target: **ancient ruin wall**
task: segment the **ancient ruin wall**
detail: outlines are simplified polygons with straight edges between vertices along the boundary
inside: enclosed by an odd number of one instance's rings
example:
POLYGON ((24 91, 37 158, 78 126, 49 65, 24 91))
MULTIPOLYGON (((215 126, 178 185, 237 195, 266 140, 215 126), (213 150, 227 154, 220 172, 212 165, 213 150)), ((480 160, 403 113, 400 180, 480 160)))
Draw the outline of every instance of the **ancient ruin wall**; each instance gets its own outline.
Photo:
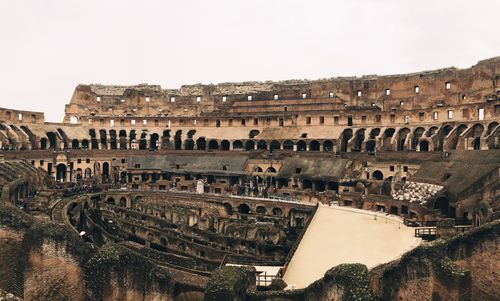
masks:
POLYGON ((258 82, 224 83, 213 85, 185 85, 178 89, 163 89, 157 85, 116 86, 112 85, 78 85, 66 109, 65 122, 69 122, 72 116, 79 118, 92 115, 101 116, 197 116, 223 112, 233 114, 254 112, 264 105, 266 113, 283 112, 283 106, 288 106, 293 110, 306 111, 310 109, 322 110, 342 110, 346 108, 379 108, 383 111, 403 109, 400 103, 404 103, 404 110, 429 108, 437 105, 452 106, 484 102, 488 99, 496 99, 499 92, 498 82, 500 67, 500 56, 482 61, 467 69, 450 68, 406 74, 381 76, 373 75, 358 77, 341 77, 317 80, 292 80, 276 82, 258 82))

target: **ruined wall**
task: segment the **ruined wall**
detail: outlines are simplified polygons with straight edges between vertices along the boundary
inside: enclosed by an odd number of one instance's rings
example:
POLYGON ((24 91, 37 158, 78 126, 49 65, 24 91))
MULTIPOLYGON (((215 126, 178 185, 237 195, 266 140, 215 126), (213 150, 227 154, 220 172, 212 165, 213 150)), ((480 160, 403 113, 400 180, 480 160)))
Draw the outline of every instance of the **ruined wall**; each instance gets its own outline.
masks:
POLYGON ((498 263, 499 254, 498 249, 500 241, 500 223, 498 220, 454 237, 447 241, 439 240, 427 245, 423 245, 405 254, 400 260, 374 268, 370 273, 370 285, 376 296, 383 300, 495 300, 499 293, 498 281, 500 280, 496 272, 500 267, 498 263))
POLYGON ((203 289, 194 285, 173 282, 169 272, 152 264, 146 259, 118 245, 110 244, 98 250, 80 240, 78 236, 63 226, 41 222, 8 204, 0 203, 0 285, 0 289, 11 293, 26 300, 152 300, 197 300, 188 298, 202 294, 203 289))
POLYGON ((166 116, 170 115, 193 116, 216 111, 225 111, 233 114, 254 112, 264 105, 266 113, 283 112, 283 105, 289 107, 291 111, 305 111, 313 109, 338 110, 344 107, 370 108, 375 106, 384 110, 401 107, 401 102, 405 102, 405 109, 433 107, 437 104, 452 106, 470 103, 483 102, 485 98, 497 97, 498 90, 498 73, 500 69, 500 58, 497 57, 482 61, 468 69, 451 68, 408 74, 382 76, 372 75, 360 77, 344 77, 316 80, 293 80, 277 82, 259 82, 225 83, 214 85, 186 85, 178 89, 163 89, 158 85, 116 86, 94 85, 78 85, 70 102, 66 107, 66 123, 72 115, 78 118, 91 115, 104 116, 166 116), (309 109, 303 104, 313 98, 317 107, 309 105, 309 109))

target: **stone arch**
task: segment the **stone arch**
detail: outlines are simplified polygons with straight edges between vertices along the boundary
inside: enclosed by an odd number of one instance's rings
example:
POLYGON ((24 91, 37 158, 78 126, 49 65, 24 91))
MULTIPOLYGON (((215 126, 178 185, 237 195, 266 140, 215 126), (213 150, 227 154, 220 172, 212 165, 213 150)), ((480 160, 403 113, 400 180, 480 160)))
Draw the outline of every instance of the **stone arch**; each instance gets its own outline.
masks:
POLYGON ((139 149, 143 150, 147 149, 147 134, 146 132, 142 132, 140 136, 139 143, 139 149))
POLYGON ((120 149, 124 150, 127 149, 127 135, 125 130, 120 130, 119 133, 119 143, 120 149))
POLYGON ((412 142, 412 149, 416 149, 418 144, 419 144, 419 139, 424 136, 425 130, 423 127, 417 127, 414 131, 412 142))
POLYGON ((259 205, 259 206, 256 207, 256 212, 259 214, 266 214, 267 210, 264 206, 259 205))
POLYGON ((89 147, 89 140, 85 139, 83 139, 81 145, 82 149, 88 149, 89 147))
POLYGON ((196 146, 198 150, 206 150, 206 139, 203 137, 201 137, 196 140, 196 146))
POLYGON ((42 150, 46 150, 48 145, 48 139, 44 137, 43 136, 40 140, 40 149, 42 150))
POLYGON ((241 140, 235 140, 233 143, 233 150, 243 149, 243 144, 241 140))
POLYGON ((307 145, 305 141, 303 140, 298 140, 296 146, 297 144, 297 151, 306 151, 307 147, 307 145))
POLYGON ((78 124, 79 122, 79 120, 77 116, 71 116, 70 119, 70 124, 78 124))
POLYGON ((125 197, 121 197, 119 201, 119 205, 122 207, 127 207, 127 199, 125 197))
POLYGON ((111 130, 109 131, 110 139, 110 149, 117 149, 118 147, 116 132, 116 130, 111 130))
POLYGON ((375 140, 368 140, 365 144, 365 148, 366 152, 370 153, 374 153, 376 150, 376 144, 375 140))
POLYGON ((392 128, 387 128, 384 133, 383 136, 383 140, 382 149, 385 150, 392 150, 392 148, 391 141, 396 129, 392 128))
POLYGON ((271 166, 272 167, 268 167, 266 170, 266 173, 275 173, 277 172, 275 168, 271 166))
POLYGON ((86 168, 84 171, 84 178, 87 179, 91 178, 92 176, 92 172, 91 168, 86 168))
POLYGON ((270 151, 273 152, 275 150, 280 150, 281 146, 280 142, 276 140, 272 140, 270 143, 270 151))
POLYGON ((349 128, 347 128, 342 132, 340 142, 341 140, 340 147, 340 152, 347 152, 348 148, 348 141, 352 138, 353 134, 353 130, 349 128))
POLYGON ((286 150, 293 150, 294 143, 292 142, 294 141, 289 140, 285 140, 283 143, 283 149, 286 150))
POLYGON ((405 144, 407 137, 410 132, 410 130, 406 127, 399 130, 397 136, 397 145, 396 147, 397 151, 401 151, 405 150, 405 144))
POLYGON ((107 149, 107 134, 105 129, 100 129, 102 130, 99 130, 100 138, 100 142, 102 150, 103 149, 107 149))
POLYGON ((492 122, 488 125, 486 135, 491 135, 494 129, 498 127, 499 125, 499 123, 495 121, 493 122, 492 122))
POLYGON ((384 175, 383 174, 380 170, 377 170, 372 173, 372 178, 380 181, 384 179, 384 175))
POLYGON ((104 182, 108 182, 110 178, 110 164, 108 162, 104 162, 102 166, 102 170, 103 180, 104 182))
POLYGON ((365 139, 365 130, 366 129, 362 128, 356 131, 353 146, 352 151, 360 152, 362 150, 362 146, 363 142, 365 139))
POLYGON ((241 214, 250 214, 250 207, 245 203, 243 203, 238 206, 238 212, 241 214))
POLYGON ((225 150, 226 151, 230 149, 230 142, 227 140, 222 140, 220 144, 220 146, 221 150, 225 150))
POLYGON ((208 149, 211 150, 217 150, 219 146, 217 140, 210 140, 208 144, 208 149))
POLYGON ((112 197, 108 197, 105 202, 109 204, 116 205, 116 202, 114 198, 112 197))
POLYGON ((312 140, 311 142, 310 140, 309 147, 309 151, 320 151, 320 143, 316 140, 312 140))
POLYGON ((434 126, 432 126, 427 132, 427 137, 431 137, 438 131, 438 127, 434 126))
POLYGON ((72 147, 72 149, 79 149, 79 140, 77 139, 73 139, 71 143, 72 147))
POLYGON ((56 180, 62 182, 66 182, 67 167, 66 166, 64 163, 61 163, 56 166, 56 180))
POLYGON ((257 144, 257 149, 260 150, 267 150, 267 144, 265 140, 259 140, 257 144))
POLYGON ((152 133, 150 136, 150 149, 154 150, 158 149, 159 141, 159 134, 155 133, 152 133))
POLYGON ((272 214, 276 216, 282 216, 283 214, 283 213, 282 209, 278 207, 274 207, 272 210, 272 214))
POLYGON ((439 209, 442 215, 447 216, 449 215, 449 201, 447 197, 441 196, 435 200, 433 208, 435 209, 439 209))
POLYGON ((57 141, 56 134, 52 132, 47 132, 47 136, 49 141, 49 148, 53 150, 57 149, 57 141))
POLYGON ((425 140, 421 140, 419 144, 419 151, 422 152, 429 152, 429 143, 428 141, 424 139, 425 140))
POLYGON ((195 144, 194 140, 190 138, 189 138, 185 140, 184 145, 184 149, 187 150, 194 150, 195 144))
POLYGON ((330 140, 325 140, 323 143, 323 151, 328 152, 334 151, 333 150, 333 142, 330 140))
POLYGON ((257 172, 262 173, 263 171, 263 170, 260 166, 256 166, 254 169, 254 172, 257 172))
POLYGON ((254 150, 255 148, 255 144, 253 140, 247 140, 245 144, 245 148, 247 151, 250 150, 254 150))

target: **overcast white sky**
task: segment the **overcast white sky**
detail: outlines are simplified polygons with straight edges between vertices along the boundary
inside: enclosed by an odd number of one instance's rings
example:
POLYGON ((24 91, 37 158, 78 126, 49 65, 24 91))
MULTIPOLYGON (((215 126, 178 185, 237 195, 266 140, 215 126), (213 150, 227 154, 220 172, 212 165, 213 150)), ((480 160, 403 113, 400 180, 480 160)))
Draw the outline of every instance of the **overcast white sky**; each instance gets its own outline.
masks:
POLYGON ((469 67, 479 60, 500 55, 500 0, 406 0, 354 0, 336 1, 254 0, 250 1, 224 0, 175 1, 45 0, 0 0, 0 106, 45 112, 47 121, 62 121, 64 104, 68 103, 77 83, 132 84, 145 83, 160 84, 165 88, 176 88, 184 84, 255 80, 312 79, 339 76, 404 73, 452 66, 469 67))

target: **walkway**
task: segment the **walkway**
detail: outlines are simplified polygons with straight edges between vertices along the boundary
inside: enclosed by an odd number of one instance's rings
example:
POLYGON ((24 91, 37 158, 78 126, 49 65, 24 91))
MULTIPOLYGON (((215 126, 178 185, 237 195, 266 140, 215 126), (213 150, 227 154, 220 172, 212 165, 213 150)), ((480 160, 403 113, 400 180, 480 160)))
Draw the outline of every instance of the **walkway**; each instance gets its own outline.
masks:
POLYGON ((290 288, 303 288, 322 277, 327 270, 341 263, 364 263, 369 269, 378 265, 395 259, 419 244, 421 240, 415 237, 414 228, 406 227, 398 217, 388 216, 384 214, 344 207, 320 205, 297 249, 291 260, 283 278, 290 288))

